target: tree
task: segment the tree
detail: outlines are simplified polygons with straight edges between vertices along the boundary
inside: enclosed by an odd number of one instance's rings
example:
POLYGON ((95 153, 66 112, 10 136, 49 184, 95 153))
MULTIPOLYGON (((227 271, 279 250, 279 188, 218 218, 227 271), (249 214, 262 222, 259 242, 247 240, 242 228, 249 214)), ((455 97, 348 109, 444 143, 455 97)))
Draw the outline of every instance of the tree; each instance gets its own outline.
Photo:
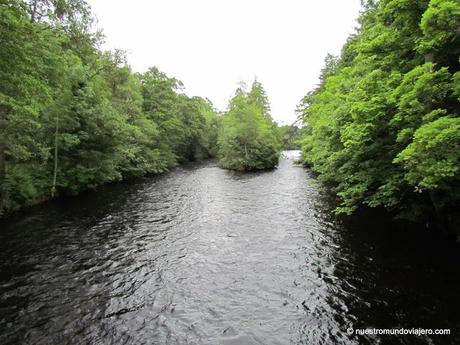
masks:
POLYGON ((53 30, 47 30, 47 24, 33 23, 28 19, 23 2, 18 1, 8 1, 0 6, 0 35, 2 48, 0 54, 0 122, 1 131, 0 146, 0 214, 6 209, 16 207, 27 200, 33 199, 43 192, 44 183, 33 183, 38 176, 44 174, 43 162, 47 159, 48 155, 47 147, 42 140, 41 125, 41 116, 43 111, 51 106, 56 94, 52 87, 61 80, 64 61, 60 48, 65 39, 60 33, 53 30), (30 165, 36 165, 35 169, 31 169, 30 165))
POLYGON ((218 151, 219 163, 223 168, 246 171, 251 170, 257 170, 273 168, 277 165, 280 153, 280 144, 277 137, 276 128, 268 112, 269 107, 268 102, 261 84, 255 80, 249 93, 241 88, 237 89, 234 97, 229 101, 228 112, 224 115, 221 129, 218 140, 218 151))
POLYGON ((48 0, 6 0, 0 6, 0 131, 0 214, 62 194, 75 194, 102 184, 130 177, 163 172, 182 161, 203 159, 214 154, 219 120, 211 104, 200 98, 190 98, 181 92, 182 83, 154 68, 142 74, 133 73, 127 64, 124 51, 102 51, 98 48, 100 33, 91 32, 92 17, 86 1, 48 0))
POLYGON ((286 125, 277 127, 278 135, 282 145, 283 149, 288 150, 300 149, 301 133, 301 129, 295 125, 286 125))
POLYGON ((383 0, 369 3, 360 17, 361 28, 347 42, 338 61, 331 67, 326 64, 320 86, 305 97, 300 109, 304 122, 303 161, 317 172, 320 179, 342 200, 336 212, 351 214, 360 206, 382 207, 402 217, 423 222, 440 221, 458 212, 458 171, 453 167, 457 163, 458 119, 460 106, 458 98, 459 44, 460 3, 456 1, 420 0, 383 0), (324 73, 330 69, 334 73, 324 73))

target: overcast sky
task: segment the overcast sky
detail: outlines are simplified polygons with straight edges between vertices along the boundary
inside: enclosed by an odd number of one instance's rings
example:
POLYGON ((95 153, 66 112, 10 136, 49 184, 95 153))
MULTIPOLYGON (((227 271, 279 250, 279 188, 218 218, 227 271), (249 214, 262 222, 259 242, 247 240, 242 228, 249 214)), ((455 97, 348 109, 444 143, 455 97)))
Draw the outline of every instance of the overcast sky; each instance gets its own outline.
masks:
POLYGON ((209 98, 217 109, 224 111, 240 80, 250 84, 256 75, 266 90, 271 104, 272 115, 276 121, 289 124, 295 121, 295 108, 302 96, 316 85, 324 58, 328 52, 338 54, 347 37, 357 25, 356 19, 360 9, 360 0, 130 0, 88 0, 98 21, 97 26, 103 29, 106 36, 106 48, 120 48, 128 51, 128 60, 134 71, 142 72, 152 65, 185 83, 186 93, 191 96, 195 95, 209 98))

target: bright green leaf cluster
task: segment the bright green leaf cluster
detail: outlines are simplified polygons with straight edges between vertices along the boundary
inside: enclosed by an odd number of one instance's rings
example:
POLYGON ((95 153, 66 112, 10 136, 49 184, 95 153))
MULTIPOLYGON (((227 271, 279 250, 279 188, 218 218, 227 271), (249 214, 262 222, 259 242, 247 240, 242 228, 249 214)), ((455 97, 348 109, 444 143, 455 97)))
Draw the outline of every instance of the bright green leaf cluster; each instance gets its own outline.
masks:
POLYGON ((227 113, 223 116, 221 129, 219 133, 218 142, 218 154, 220 166, 227 169, 244 171, 270 169, 277 165, 279 159, 281 146, 279 140, 276 126, 273 122, 269 114, 269 106, 268 99, 262 86, 258 81, 254 81, 250 91, 248 92, 242 88, 238 88, 235 95, 230 101, 227 113))
POLYGON ((460 102, 460 2, 452 0, 381 0, 367 5, 360 18, 361 28, 349 39, 336 63, 331 65, 329 56, 318 88, 302 99, 300 112, 304 118, 303 161, 317 172, 320 179, 339 196, 341 203, 335 211, 350 214, 361 206, 382 207, 410 219, 422 221, 454 219, 459 213, 460 199, 460 102))
POLYGON ((208 101, 198 97, 189 97, 182 93, 180 81, 167 76, 156 68, 152 68, 145 73, 136 74, 131 71, 121 51, 104 52, 99 49, 100 33, 91 32, 92 19, 89 8, 84 0, 37 0, 33 1, 7 0, 0 3, 0 214, 62 194, 72 194, 110 182, 129 177, 163 172, 183 161, 196 160, 215 155, 219 120, 216 112, 208 101))

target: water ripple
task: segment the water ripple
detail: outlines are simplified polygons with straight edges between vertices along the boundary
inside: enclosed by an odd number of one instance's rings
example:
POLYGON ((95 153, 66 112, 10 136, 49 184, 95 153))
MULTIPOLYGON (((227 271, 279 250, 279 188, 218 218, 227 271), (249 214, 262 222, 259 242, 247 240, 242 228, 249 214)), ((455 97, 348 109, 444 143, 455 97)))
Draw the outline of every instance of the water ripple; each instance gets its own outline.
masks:
MULTIPOLYGON (((430 293, 431 286, 415 290, 413 266, 419 271, 448 281, 451 291, 459 291, 458 269, 435 269, 429 260, 421 260, 402 251, 396 253, 394 262, 388 259, 392 255, 384 249, 375 250, 383 238, 376 240, 366 231, 358 238, 344 226, 331 220, 325 204, 306 170, 294 164, 295 154, 288 153, 275 171, 241 174, 221 170, 212 162, 181 167, 166 175, 105 187, 97 193, 89 193, 73 199, 56 201, 35 208, 1 223, 0 244, 0 344, 309 344, 338 344, 385 343, 381 338, 355 338, 346 334, 345 329, 351 324, 358 326, 406 326, 431 327, 441 319, 453 329, 460 318, 454 316, 459 302, 452 303, 454 294, 430 293), (448 310, 449 321, 434 307, 433 303, 448 310)), ((394 343, 406 344, 431 343, 430 338, 406 339, 394 343)), ((444 338, 446 345, 453 338, 444 338)))

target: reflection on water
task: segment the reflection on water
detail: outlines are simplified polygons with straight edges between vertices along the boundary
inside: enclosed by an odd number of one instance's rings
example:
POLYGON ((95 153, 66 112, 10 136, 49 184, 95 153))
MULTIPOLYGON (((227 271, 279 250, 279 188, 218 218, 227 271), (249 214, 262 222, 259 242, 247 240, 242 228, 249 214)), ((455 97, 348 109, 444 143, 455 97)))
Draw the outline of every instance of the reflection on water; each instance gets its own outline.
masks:
POLYGON ((99 192, 41 205, 0 223, 0 344, 354 344, 459 344, 460 303, 457 295, 460 290, 460 259, 457 247, 413 236, 411 232, 387 228, 380 220, 364 216, 348 225, 332 221, 327 206, 307 170, 294 164, 298 152, 286 152, 278 168, 272 171, 242 174, 221 170, 212 162, 186 166, 160 177, 104 187, 99 192), (433 337, 350 337, 345 331, 351 324, 356 328, 377 327, 451 328, 453 335, 433 337))

